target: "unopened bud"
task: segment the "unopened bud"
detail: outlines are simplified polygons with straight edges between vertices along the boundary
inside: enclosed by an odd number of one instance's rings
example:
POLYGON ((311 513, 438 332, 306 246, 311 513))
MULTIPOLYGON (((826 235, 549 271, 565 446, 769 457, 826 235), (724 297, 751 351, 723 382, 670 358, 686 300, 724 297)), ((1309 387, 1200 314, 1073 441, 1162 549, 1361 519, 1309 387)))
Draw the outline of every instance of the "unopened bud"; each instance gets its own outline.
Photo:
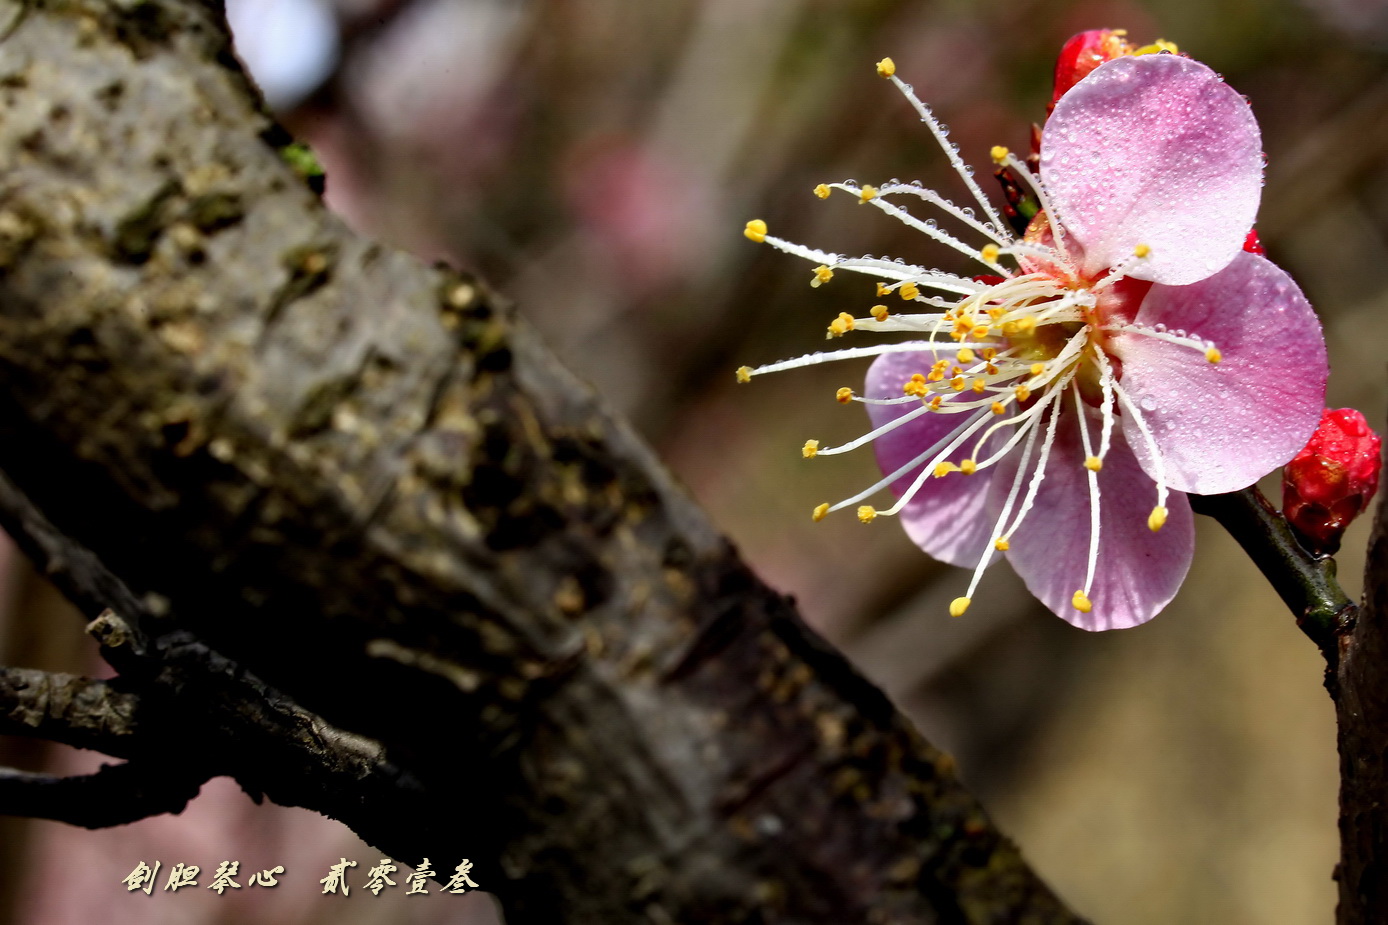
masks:
POLYGON ((1100 65, 1115 58, 1133 53, 1132 46, 1125 41, 1123 30, 1098 29, 1079 33, 1067 41, 1059 54, 1056 65, 1053 98, 1050 106, 1051 110, 1066 92, 1100 65))
POLYGON ((1308 549, 1316 553, 1332 554, 1338 550, 1343 533, 1353 519, 1366 508, 1377 490, 1380 464, 1380 438, 1367 424, 1362 414, 1353 409, 1324 410, 1320 424, 1308 443, 1283 469, 1283 513, 1308 549))

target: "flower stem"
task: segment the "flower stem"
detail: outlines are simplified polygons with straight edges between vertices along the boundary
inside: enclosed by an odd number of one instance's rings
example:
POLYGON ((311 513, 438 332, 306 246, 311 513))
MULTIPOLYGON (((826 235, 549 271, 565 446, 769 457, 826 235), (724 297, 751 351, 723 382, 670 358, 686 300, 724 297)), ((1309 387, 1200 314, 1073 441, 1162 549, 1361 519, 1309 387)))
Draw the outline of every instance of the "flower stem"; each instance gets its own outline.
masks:
POLYGON ((1212 517, 1223 525, 1257 565, 1296 617, 1298 626, 1320 649, 1333 669, 1338 659, 1337 635, 1352 626, 1359 607, 1347 597, 1337 581, 1335 560, 1327 555, 1317 555, 1307 551, 1298 541, 1284 517, 1269 503, 1256 485, 1239 491, 1216 495, 1188 495, 1193 511, 1212 517))

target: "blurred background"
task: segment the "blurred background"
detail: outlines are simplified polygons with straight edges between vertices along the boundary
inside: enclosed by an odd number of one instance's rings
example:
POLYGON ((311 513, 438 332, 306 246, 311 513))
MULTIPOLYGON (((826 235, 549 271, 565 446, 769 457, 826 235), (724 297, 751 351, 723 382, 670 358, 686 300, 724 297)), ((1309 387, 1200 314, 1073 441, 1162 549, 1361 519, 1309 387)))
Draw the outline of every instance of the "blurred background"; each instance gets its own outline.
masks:
MULTIPOLYGON (((1035 604, 1004 565, 992 571, 966 618, 946 615, 968 575, 925 558, 890 520, 866 527, 847 514, 811 524, 813 505, 846 496, 878 478, 871 454, 803 462, 798 449, 807 437, 836 441, 862 431, 865 416, 832 400, 837 386, 859 386, 867 364, 796 371, 736 386, 732 370, 821 348, 829 319, 871 305, 872 283, 848 278, 811 290, 809 266, 742 238, 743 223, 759 216, 779 235, 837 252, 882 253, 961 270, 950 253, 845 196, 822 202, 810 194, 818 181, 917 179, 960 202, 965 194, 900 96, 873 73, 884 54, 944 120, 982 176, 991 144, 1025 150, 1030 123, 1044 116, 1055 52, 1081 29, 1124 26, 1138 45, 1162 37, 1218 70, 1249 99, 1262 126, 1269 173, 1258 229, 1271 257, 1295 275, 1321 314, 1330 344, 1332 406, 1358 406, 1375 425, 1384 421, 1388 306, 1388 4, 1381 0, 1008 0, 662 0, 226 0, 241 54, 284 123, 313 147, 327 171, 327 202, 353 227, 422 256, 479 272, 517 303, 563 358, 633 420, 768 582, 797 598, 807 619, 885 689, 933 742, 955 753, 965 780, 1070 906, 1099 923, 1323 923, 1333 919, 1337 769, 1333 710, 1321 684, 1324 663, 1264 581, 1219 527, 1201 519, 1193 572, 1173 605, 1146 627, 1096 636, 1073 629, 1035 604)), ((341 856, 357 860, 353 884, 380 858, 338 825, 308 812, 256 805, 227 780, 213 782, 185 813, 97 834, 47 823, 0 819, 0 920, 19 923, 446 922, 470 925, 498 921, 488 897, 320 896, 317 882, 341 856), (240 858, 243 874, 282 863, 288 871, 276 890, 127 894, 121 880, 141 861, 184 862, 203 866, 205 886, 219 861, 240 858)), ((0 663, 95 672, 82 624, 12 553, 0 552, 7 573, 0 663)), ((3 740, 0 764, 89 771, 100 759, 36 743, 3 740)), ((1367 523, 1347 535, 1340 568, 1350 595, 1358 596, 1367 523)))

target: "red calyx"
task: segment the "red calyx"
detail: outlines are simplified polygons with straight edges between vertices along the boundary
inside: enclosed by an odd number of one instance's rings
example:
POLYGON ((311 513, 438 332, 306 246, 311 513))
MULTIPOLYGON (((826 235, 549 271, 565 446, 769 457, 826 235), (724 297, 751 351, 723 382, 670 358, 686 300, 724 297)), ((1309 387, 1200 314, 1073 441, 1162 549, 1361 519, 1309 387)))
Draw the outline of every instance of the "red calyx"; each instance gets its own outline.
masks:
POLYGON ((1381 439, 1368 425, 1361 413, 1353 409, 1327 410, 1323 412, 1320 424, 1308 443, 1283 469, 1283 513, 1308 549, 1316 553, 1331 554, 1338 550, 1343 532, 1357 515, 1367 508, 1378 487, 1381 439))
POLYGON ((1061 96, 1101 64, 1132 52, 1132 48, 1125 40, 1122 33, 1106 29, 1098 29, 1079 33, 1068 40, 1062 48, 1056 64, 1053 97, 1048 109, 1049 114, 1061 96))

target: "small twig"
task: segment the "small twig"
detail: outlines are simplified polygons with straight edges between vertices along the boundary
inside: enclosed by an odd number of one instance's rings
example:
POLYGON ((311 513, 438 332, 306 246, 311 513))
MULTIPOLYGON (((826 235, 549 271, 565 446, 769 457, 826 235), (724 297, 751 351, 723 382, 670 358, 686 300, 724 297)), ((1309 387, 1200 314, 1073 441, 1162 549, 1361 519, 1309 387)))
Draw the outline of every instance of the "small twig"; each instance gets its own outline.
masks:
POLYGON ((212 774, 184 767, 174 768, 152 762, 128 762, 117 765, 106 765, 94 774, 66 777, 0 768, 0 814, 50 819, 94 829, 129 823, 155 815, 181 812, 212 774))
POLYGON ((1243 490, 1219 495, 1189 495, 1192 509, 1215 519, 1232 535, 1263 573, 1296 617, 1298 626, 1320 649, 1333 672, 1338 660, 1338 636, 1352 627, 1358 615, 1358 606, 1347 597, 1337 581, 1335 561, 1332 557, 1312 555, 1300 545, 1285 519, 1267 500, 1256 485, 1243 490))

